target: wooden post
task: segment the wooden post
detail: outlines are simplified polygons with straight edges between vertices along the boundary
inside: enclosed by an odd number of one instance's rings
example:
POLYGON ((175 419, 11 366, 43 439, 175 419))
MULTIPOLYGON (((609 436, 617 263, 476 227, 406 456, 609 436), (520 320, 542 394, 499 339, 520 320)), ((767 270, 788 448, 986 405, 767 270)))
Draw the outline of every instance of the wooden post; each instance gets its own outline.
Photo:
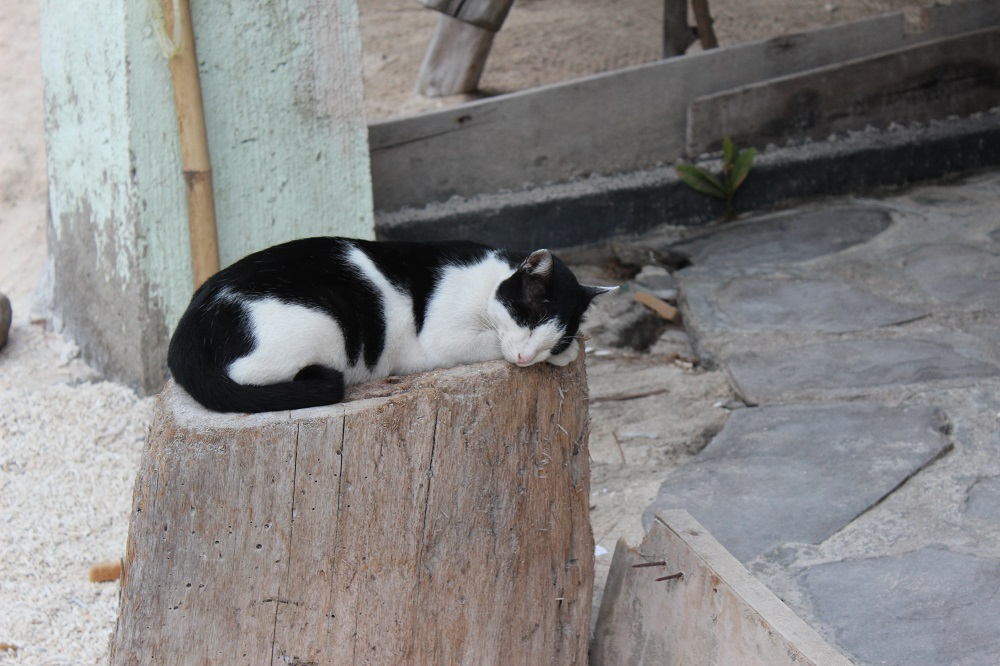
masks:
POLYGON ((708 0, 691 0, 692 12, 695 18, 695 23, 699 40, 704 51, 719 47, 718 40, 713 28, 714 20, 710 14, 708 0))
POLYGON ((662 57, 667 58, 684 54, 689 46, 696 40, 688 23, 687 12, 687 0, 664 0, 663 29, 663 40, 662 57))
POLYGON ((415 89, 417 93, 429 97, 447 96, 473 92, 477 90, 480 78, 490 51, 495 33, 500 29, 514 0, 420 0, 423 4, 442 13, 436 27, 417 78, 415 89))
POLYGON ((118 618, 110 663, 201 663, 586 664, 593 576, 593 540, 588 517, 589 487, 586 380, 582 357, 563 369, 544 364, 523 369, 495 361, 398 379, 352 393, 350 402, 324 408, 246 416, 208 413, 172 383, 160 394, 135 487, 118 618))
POLYGON ((695 34, 704 50, 718 48, 719 44, 713 28, 714 20, 711 16, 707 0, 690 0, 696 28, 692 28, 688 23, 687 12, 687 0, 664 0, 663 37, 662 57, 667 58, 684 54, 692 43, 696 41, 695 34))

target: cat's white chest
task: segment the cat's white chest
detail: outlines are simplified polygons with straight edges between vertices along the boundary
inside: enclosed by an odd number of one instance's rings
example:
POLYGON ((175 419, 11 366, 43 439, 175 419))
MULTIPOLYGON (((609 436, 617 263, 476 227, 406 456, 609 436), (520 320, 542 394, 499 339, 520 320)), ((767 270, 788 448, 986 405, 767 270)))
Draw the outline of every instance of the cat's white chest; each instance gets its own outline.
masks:
POLYGON ((451 367, 458 364, 503 358, 495 322, 490 317, 488 306, 498 284, 514 272, 507 263, 493 256, 473 266, 456 266, 447 268, 443 273, 432 298, 428 303, 423 327, 417 337, 429 367, 451 367))
POLYGON ((486 305, 501 280, 513 273, 508 264, 493 257, 471 266, 454 266, 445 268, 427 305, 421 329, 418 334, 414 313, 414 304, 410 295, 394 286, 361 251, 355 251, 348 258, 381 293, 385 323, 385 349, 372 376, 384 376, 424 371, 478 361, 501 358, 499 341, 487 318, 486 305))

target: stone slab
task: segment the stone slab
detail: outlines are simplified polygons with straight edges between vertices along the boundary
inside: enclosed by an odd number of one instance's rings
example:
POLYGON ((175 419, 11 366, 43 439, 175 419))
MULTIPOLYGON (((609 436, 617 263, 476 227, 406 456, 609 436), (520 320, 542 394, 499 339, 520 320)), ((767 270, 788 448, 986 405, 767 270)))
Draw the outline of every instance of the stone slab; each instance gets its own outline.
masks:
POLYGON ((923 246, 909 253, 903 260, 904 271, 913 277, 923 291, 947 308, 961 310, 1000 310, 1000 256, 988 250, 961 244, 935 244, 923 246))
POLYGON ((703 269, 681 272, 681 283, 688 307, 686 313, 687 319, 699 332, 760 331, 794 331, 838 333, 856 331, 899 324, 926 316, 931 310, 921 305, 902 303, 876 295, 864 287, 850 284, 839 278, 827 278, 817 274, 813 277, 789 275, 747 275, 743 272, 727 273, 716 270, 703 269))
POLYGON ((700 522, 739 560, 746 562, 786 542, 819 543, 880 501, 915 473, 952 447, 944 432, 948 423, 942 411, 924 407, 888 407, 875 402, 862 401, 753 408, 733 412, 724 428, 702 452, 664 481, 658 497, 645 511, 642 519, 647 530, 657 510, 684 509, 700 522))
POLYGON ((936 381, 995 376, 1000 375, 1000 368, 983 360, 965 355, 946 340, 928 340, 909 337, 898 337, 886 339, 846 339, 746 351, 725 357, 724 362, 738 392, 749 403, 758 404, 829 395, 844 395, 861 390, 936 381))
POLYGON ((968 518, 990 522, 1000 525, 1000 477, 994 476, 976 480, 969 488, 964 508, 964 515, 968 518))
POLYGON ((687 254, 695 267, 754 266, 800 262, 834 253, 867 241, 889 228, 892 223, 888 212, 883 209, 857 206, 840 206, 785 213, 727 226, 722 229, 673 245, 672 249, 687 254))
POLYGON ((1000 641, 997 630, 1000 613, 1000 561, 955 553, 935 546, 901 555, 835 562, 812 567, 800 575, 803 588, 811 599, 819 621, 834 629, 836 645, 855 656, 857 663, 891 666, 977 666, 1000 663, 1000 641))
POLYGON ((950 323, 955 329, 980 340, 985 347, 995 349, 1000 360, 1000 310, 991 312, 983 311, 962 313, 950 323))

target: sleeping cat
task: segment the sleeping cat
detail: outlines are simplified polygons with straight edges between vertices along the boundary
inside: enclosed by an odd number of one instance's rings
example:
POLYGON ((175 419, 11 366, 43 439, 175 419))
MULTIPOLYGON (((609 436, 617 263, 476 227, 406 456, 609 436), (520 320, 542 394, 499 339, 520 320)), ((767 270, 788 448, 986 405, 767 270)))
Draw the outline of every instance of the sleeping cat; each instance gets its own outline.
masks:
POLYGON ((467 242, 375 242, 341 238, 323 237, 291 241, 250 255, 214 275, 195 293, 170 342, 167 362, 175 380, 204 407, 221 412, 254 412, 295 409, 341 402, 346 386, 373 379, 501 358, 522 367, 543 361, 564 366, 578 355, 577 331, 592 298, 612 288, 581 286, 569 269, 546 249, 525 255, 467 242))

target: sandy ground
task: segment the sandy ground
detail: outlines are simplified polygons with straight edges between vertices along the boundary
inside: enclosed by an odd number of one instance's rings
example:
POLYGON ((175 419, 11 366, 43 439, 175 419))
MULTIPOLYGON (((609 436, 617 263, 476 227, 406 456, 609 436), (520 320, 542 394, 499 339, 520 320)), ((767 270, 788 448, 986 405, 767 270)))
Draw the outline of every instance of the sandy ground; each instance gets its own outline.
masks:
MULTIPOLYGON (((100 378, 79 360, 75 344, 31 321, 32 297, 46 254, 45 228, 46 194, 42 92, 39 59, 38 6, 36 0, 5 0, 0 5, 0 239, 0 290, 10 296, 15 310, 10 342, 0 354, 0 525, 0 663, 51 664, 103 663, 116 612, 117 586, 87 582, 87 570, 95 560, 119 558, 124 550, 132 483, 151 409, 151 400, 100 378)), ((640 535, 639 514, 654 495, 664 469, 688 457, 720 427, 725 412, 714 405, 730 394, 724 377, 668 362, 667 357, 613 354, 589 361, 593 396, 640 392, 652 385, 668 388, 671 408, 651 398, 597 401, 593 408, 593 522, 598 545, 610 551, 622 534, 634 541, 640 535)), ((660 2, 634 0, 519 0, 496 41, 481 84, 490 95, 654 60, 660 51, 660 2)), ((361 0, 368 113, 372 119, 414 112, 461 100, 422 100, 409 93, 437 15, 410 0, 361 0)), ((753 3, 712 0, 717 32, 724 45, 901 9, 915 25, 926 0, 758 0, 753 3)), ((601 579, 610 557, 597 558, 601 579)))
MULTIPOLYGON (((505 93, 657 60, 662 50, 662 0, 517 0, 495 40, 480 83, 485 95, 505 93)), ((413 0, 360 0, 367 104, 370 120, 435 108, 461 100, 427 100, 411 94, 429 38, 439 16, 413 0)), ((732 0, 710 0, 715 30, 721 45, 743 42, 864 18, 890 11, 904 11, 909 29, 918 30, 921 8, 932 6, 934 0, 732 0)), ((951 4, 951 0, 940 1, 936 4, 951 4)), ((700 48, 693 44, 691 53, 700 48)))

